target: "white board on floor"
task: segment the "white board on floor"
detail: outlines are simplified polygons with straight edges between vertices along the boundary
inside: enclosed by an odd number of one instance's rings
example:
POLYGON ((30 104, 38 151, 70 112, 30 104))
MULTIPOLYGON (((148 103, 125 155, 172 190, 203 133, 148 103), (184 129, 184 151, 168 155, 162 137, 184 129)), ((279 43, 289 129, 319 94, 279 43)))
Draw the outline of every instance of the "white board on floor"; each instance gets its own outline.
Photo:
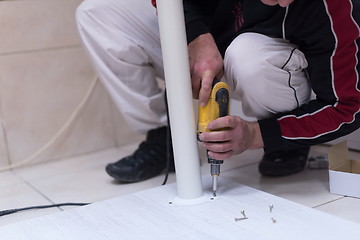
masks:
MULTIPOLYGON (((235 239, 272 240, 295 240, 324 239, 329 240, 352 239, 359 239, 360 233, 360 225, 335 217, 319 211, 275 196, 225 179, 220 178, 219 198, 215 200, 207 200, 201 204, 195 205, 183 205, 169 204, 176 195, 176 184, 171 184, 154 188, 58 213, 5 226, 0 228, 0 239, 62 240, 103 239, 157 239, 173 239, 190 240, 215 239, 228 240, 235 239), (235 221, 235 218, 243 218, 241 211, 245 211, 247 219, 235 221), (272 212, 269 205, 273 205, 272 212)), ((203 177, 205 190, 210 190, 210 176, 203 177)))

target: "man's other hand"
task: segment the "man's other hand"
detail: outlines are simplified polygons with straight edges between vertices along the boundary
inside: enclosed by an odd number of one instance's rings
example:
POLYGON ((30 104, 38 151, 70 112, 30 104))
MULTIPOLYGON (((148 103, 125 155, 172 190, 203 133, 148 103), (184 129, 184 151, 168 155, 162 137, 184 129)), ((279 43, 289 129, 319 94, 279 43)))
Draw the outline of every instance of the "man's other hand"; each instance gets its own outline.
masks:
POLYGON ((223 60, 221 55, 211 34, 207 33, 201 35, 192 41, 188 46, 190 66, 192 86, 193 96, 195 99, 199 99, 201 105, 205 106, 209 98, 212 86, 212 83, 215 77, 221 79, 223 75, 223 60))

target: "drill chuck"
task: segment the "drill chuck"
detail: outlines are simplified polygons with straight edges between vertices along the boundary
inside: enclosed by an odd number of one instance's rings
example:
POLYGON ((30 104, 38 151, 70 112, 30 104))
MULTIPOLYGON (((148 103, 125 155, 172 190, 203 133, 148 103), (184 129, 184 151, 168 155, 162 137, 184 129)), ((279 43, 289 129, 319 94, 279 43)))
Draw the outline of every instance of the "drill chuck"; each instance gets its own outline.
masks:
POLYGON ((223 160, 217 160, 209 158, 208 157, 208 162, 210 165, 210 170, 211 176, 219 176, 220 174, 220 164, 224 163, 223 162, 223 160))

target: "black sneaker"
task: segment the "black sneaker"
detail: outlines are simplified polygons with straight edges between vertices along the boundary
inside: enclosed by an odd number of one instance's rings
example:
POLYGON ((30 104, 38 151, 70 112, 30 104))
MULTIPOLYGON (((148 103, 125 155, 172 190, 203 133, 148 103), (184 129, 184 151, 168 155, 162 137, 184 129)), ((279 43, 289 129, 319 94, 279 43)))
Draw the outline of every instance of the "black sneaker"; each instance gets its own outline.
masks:
POLYGON ((169 167, 168 172, 175 172, 171 136, 168 144, 167 130, 168 132, 167 126, 156 129, 148 131, 146 140, 141 143, 136 151, 132 155, 125 157, 114 163, 111 163, 106 166, 106 171, 110 176, 119 181, 129 183, 142 181, 156 176, 160 174, 169 167), (168 157, 169 159, 169 166, 168 165, 168 157))
POLYGON ((265 153, 258 167, 260 173, 264 176, 285 176, 297 173, 303 170, 306 164, 310 147, 299 149, 289 151, 282 151, 269 153, 265 153))

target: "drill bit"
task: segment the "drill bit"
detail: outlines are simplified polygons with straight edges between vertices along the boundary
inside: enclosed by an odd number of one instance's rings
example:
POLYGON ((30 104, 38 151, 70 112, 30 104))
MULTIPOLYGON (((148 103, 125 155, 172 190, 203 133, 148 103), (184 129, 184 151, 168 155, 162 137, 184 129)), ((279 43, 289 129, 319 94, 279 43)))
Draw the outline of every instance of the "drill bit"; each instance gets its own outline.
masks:
POLYGON ((213 193, 213 197, 217 197, 216 196, 217 187, 218 175, 212 175, 212 185, 213 193))
POLYGON ((212 184, 213 196, 216 197, 217 186, 218 182, 218 177, 220 174, 220 164, 224 163, 223 162, 223 160, 217 160, 210 158, 208 158, 208 160, 210 164, 210 173, 212 177, 212 184))

